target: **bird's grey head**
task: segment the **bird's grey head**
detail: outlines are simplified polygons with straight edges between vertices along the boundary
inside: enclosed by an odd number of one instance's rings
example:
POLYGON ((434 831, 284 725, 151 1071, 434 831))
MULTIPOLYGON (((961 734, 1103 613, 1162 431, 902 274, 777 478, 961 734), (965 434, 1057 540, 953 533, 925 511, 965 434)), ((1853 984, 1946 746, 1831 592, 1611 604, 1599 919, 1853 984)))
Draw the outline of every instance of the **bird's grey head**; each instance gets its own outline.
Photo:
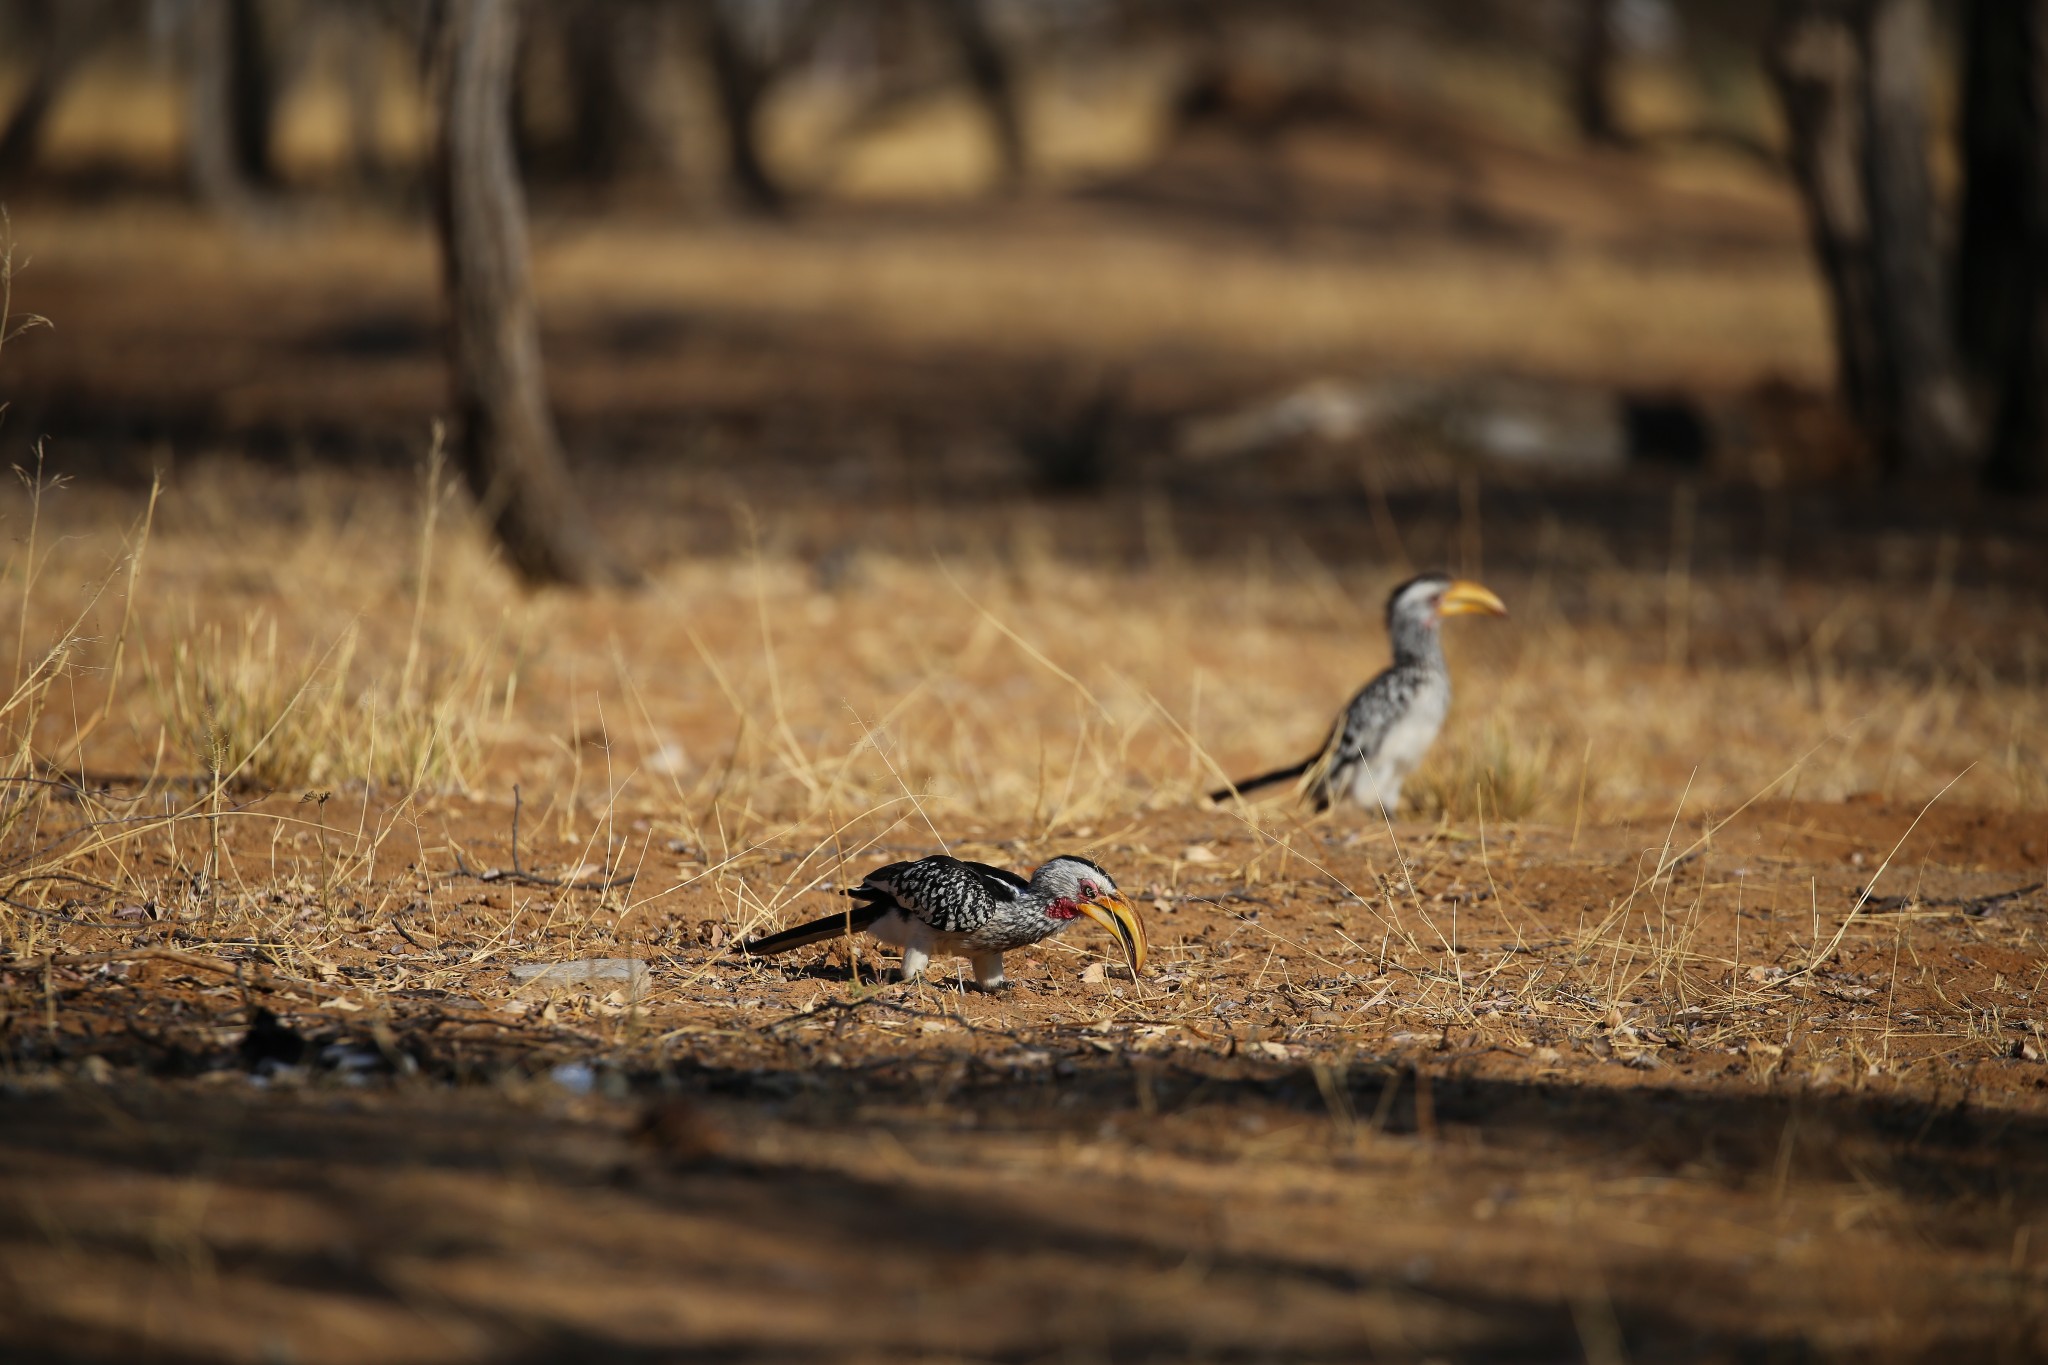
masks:
POLYGON ((1416 576, 1396 587, 1389 596, 1386 612, 1387 629, 1393 641, 1397 658, 1415 654, 1425 654, 1436 647, 1436 627, 1443 617, 1466 614, 1506 615, 1506 608, 1495 594, 1476 582, 1454 579, 1447 573, 1433 572, 1416 576))
POLYGON ((1386 608, 1386 624, 1390 633, 1396 631, 1400 623, 1408 621, 1424 622, 1435 620, 1437 601, 1454 581, 1448 573, 1432 572, 1418 575, 1397 586, 1389 595, 1386 608))
POLYGON ((1032 876, 1034 888, 1075 901, 1088 901, 1116 893, 1117 887, 1112 877, 1096 863, 1077 855, 1062 855, 1045 862, 1032 876))
POLYGON ((1094 920, 1116 936, 1134 973, 1144 966, 1148 947, 1143 925, 1136 910, 1118 889, 1111 875, 1091 860, 1075 855, 1061 855, 1046 862, 1031 876, 1033 890, 1046 899, 1046 914, 1056 920, 1071 920, 1079 915, 1094 920))

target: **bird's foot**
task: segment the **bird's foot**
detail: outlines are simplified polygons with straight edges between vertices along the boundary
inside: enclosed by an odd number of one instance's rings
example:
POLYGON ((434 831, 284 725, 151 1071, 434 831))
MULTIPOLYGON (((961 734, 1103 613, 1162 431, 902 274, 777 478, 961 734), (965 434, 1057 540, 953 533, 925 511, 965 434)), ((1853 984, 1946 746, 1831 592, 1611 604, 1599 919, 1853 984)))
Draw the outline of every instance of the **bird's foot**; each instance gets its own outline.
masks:
POLYGON ((1006 984, 1003 957, 1000 952, 975 953, 971 961, 977 986, 981 991, 992 992, 1000 989, 1006 984))

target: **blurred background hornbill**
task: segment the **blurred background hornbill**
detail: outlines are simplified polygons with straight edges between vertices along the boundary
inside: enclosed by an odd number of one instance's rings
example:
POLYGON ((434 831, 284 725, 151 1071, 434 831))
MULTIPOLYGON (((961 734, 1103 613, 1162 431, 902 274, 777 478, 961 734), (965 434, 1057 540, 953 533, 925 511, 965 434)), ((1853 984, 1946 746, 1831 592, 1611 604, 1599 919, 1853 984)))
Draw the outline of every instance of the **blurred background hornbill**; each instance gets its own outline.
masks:
POLYGON ((1391 813, 1398 809, 1403 782, 1423 759, 1439 733, 1450 705, 1451 687, 1438 628, 1443 617, 1470 614, 1506 615, 1504 603, 1486 587, 1441 573, 1425 573, 1394 589, 1385 609, 1394 662, 1360 689, 1336 720, 1321 750, 1298 762, 1215 790, 1209 798, 1218 802, 1298 777, 1298 790, 1319 812, 1344 799, 1363 807, 1378 806, 1391 813))
POLYGON ((1049 860, 1028 879, 1003 868, 941 854, 879 868, 844 893, 856 903, 851 909, 741 945, 748 955, 767 956, 862 930, 903 950, 901 979, 919 978, 932 955, 968 957, 980 988, 991 990, 1004 985, 1003 954, 1058 934, 1078 917, 1091 918, 1114 934, 1134 975, 1146 960, 1146 933, 1135 909, 1102 868, 1086 858, 1067 854, 1049 860))

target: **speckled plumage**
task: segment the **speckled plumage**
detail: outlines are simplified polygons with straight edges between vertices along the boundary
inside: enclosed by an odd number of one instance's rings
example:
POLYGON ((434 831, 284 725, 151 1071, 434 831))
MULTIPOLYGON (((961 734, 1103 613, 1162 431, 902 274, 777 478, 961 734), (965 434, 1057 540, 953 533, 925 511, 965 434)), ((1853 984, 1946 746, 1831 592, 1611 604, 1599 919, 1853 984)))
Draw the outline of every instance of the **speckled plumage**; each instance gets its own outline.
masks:
POLYGON ((903 950, 903 978, 916 979, 932 955, 961 956, 971 959, 979 985, 991 989, 1003 984, 1002 954, 1057 934, 1082 915, 1114 928, 1135 965, 1143 965, 1143 927, 1110 876, 1093 861, 1070 855, 1050 859, 1028 880, 1003 868, 939 855, 877 868, 844 894, 856 903, 850 910, 742 945, 749 955, 769 955, 861 930, 903 950))
POLYGON ((1458 583, 1445 574, 1424 574, 1398 586, 1389 597, 1386 619, 1393 656, 1392 664, 1362 687, 1338 716, 1320 750, 1305 760, 1210 793, 1218 801, 1297 777, 1302 795, 1318 812, 1343 801, 1369 808, 1398 809, 1403 784, 1435 741, 1450 707, 1451 685, 1438 630, 1448 596, 1463 604, 1449 610, 1502 611, 1497 598, 1476 585, 1458 583))

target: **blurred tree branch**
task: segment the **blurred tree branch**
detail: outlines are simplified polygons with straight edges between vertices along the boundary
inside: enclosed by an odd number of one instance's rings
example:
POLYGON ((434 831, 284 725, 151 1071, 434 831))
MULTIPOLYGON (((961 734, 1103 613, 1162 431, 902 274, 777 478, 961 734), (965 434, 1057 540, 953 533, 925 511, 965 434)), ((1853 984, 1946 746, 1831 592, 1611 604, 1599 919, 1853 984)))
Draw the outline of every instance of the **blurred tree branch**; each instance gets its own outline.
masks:
POLYGON ((22 7, 21 19, 40 48, 26 83, 0 133, 0 174, 16 173, 34 163, 49 112, 73 72, 91 48, 93 37, 104 16, 105 0, 32 0, 22 7))
POLYGON ((957 49, 965 75, 989 121, 998 154, 1002 182, 1006 188, 1017 188, 1028 172, 1027 142, 1011 53, 991 23, 983 0, 939 0, 939 5, 957 49))

